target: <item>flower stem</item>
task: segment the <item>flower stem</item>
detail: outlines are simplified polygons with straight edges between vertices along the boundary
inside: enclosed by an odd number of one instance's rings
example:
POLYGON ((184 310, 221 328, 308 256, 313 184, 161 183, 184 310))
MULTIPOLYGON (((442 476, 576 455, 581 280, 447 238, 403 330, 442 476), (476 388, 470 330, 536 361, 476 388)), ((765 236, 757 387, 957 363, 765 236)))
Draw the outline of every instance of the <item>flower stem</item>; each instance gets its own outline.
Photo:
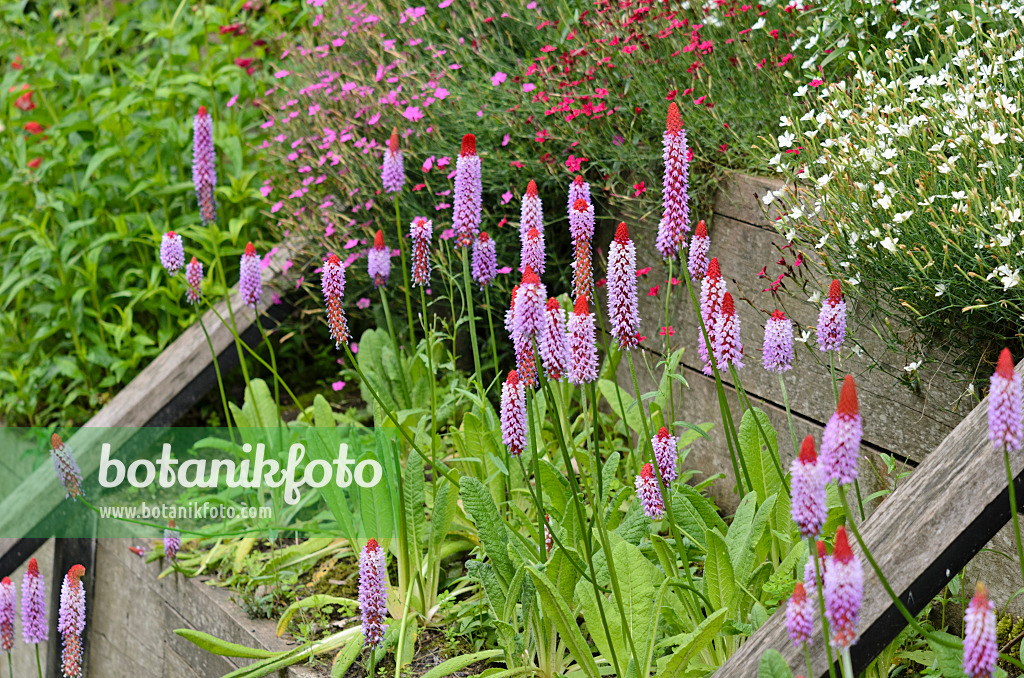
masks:
POLYGON ((788 396, 782 373, 778 375, 784 405, 787 415, 787 420, 794 452, 794 454, 799 454, 799 450, 797 446, 797 440, 794 425, 793 418, 788 400, 788 396))
POLYGON ((398 195, 397 193, 394 198, 394 202, 396 223, 396 232, 400 252, 407 315, 409 330, 411 350, 415 350, 416 343, 415 334, 415 325, 412 312, 412 305, 411 301, 409 273, 406 263, 406 259, 403 232, 400 217, 400 209, 398 195))
POLYGON ((477 385, 481 401, 483 401, 484 393, 481 368, 475 323, 475 315, 473 307, 471 283, 471 278, 469 268, 469 263, 470 251, 468 247, 462 247, 461 252, 463 275, 463 279, 466 297, 466 304, 474 363, 477 381, 477 385))
POLYGON ((494 330, 492 309, 489 297, 489 289, 490 285, 484 286, 485 307, 490 335, 490 344, 495 375, 494 383, 500 382, 499 375, 499 366, 496 345, 496 338, 494 330))
POLYGON ((852 664, 849 647, 844 647, 841 652, 843 674, 844 678, 854 678, 854 674, 852 664))
MULTIPOLYGON (((395 353, 395 357, 399 365, 399 379, 402 389, 407 400, 411 400, 411 392, 407 381, 405 361, 401 350, 398 344, 398 338, 395 333, 387 300, 384 294, 384 288, 382 285, 378 290, 389 333, 395 353)), ((414 345, 411 350, 415 350, 414 345)))
POLYGON ((809 555, 813 559, 815 566, 815 577, 817 596, 819 603, 819 611, 821 618, 824 639, 824 645, 826 650, 829 674, 831 678, 836 678, 833 658, 829 635, 830 635, 825 606, 822 567, 823 563, 819 560, 817 548, 813 537, 808 537, 807 541, 809 549, 809 555))
MULTIPOLYGON (((37 642, 35 645, 35 651, 38 677, 42 678, 41 660, 40 657, 39 645, 37 642)), ((12 670, 11 677, 15 676, 14 675, 12 670)), ((10 660, 10 653, 9 658, 10 660)))
POLYGON ((203 321, 202 314, 199 314, 199 323, 206 339, 209 348, 211 352, 214 367, 225 416, 225 424, 229 430, 229 434, 233 441, 232 429, 232 417, 229 408, 224 387, 224 383, 219 365, 218 357, 213 345, 212 341, 203 321))
POLYGON ((1018 556, 1019 566, 1024 578, 1024 545, 1022 545, 1022 540, 1019 522, 1013 475, 1010 461, 1009 450, 1004 447, 1004 458, 1008 481, 1008 489, 1012 520, 1013 525, 1018 556))

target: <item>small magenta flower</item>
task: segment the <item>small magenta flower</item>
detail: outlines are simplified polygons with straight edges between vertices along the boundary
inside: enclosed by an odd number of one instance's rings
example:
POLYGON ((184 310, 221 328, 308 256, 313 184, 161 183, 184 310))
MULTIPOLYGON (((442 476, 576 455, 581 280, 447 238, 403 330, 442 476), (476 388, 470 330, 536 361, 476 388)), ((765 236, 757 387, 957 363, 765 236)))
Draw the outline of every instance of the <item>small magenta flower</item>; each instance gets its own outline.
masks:
POLYGON ((0 652, 11 652, 14 646, 15 634, 16 596, 15 586, 9 577, 4 577, 0 582, 0 652))
POLYGON ((826 497, 826 478, 819 464, 813 436, 809 434, 804 440, 798 457, 791 463, 791 517, 798 527, 803 538, 815 537, 820 534, 827 518, 826 497))
POLYGON ((820 351, 839 351, 845 338, 846 330, 846 303, 843 295, 840 281, 834 279, 831 283, 828 296, 822 304, 817 323, 817 340, 820 351))
POLYGON ((994 603, 989 599, 987 590, 983 583, 978 582, 975 593, 964 614, 964 643, 963 666, 964 673, 970 678, 992 678, 997 668, 998 648, 994 603))
POLYGON ((715 321, 715 359, 719 369, 723 370, 732 365, 738 368, 743 367, 742 358, 743 348, 740 335, 740 325, 739 318, 735 311, 733 299, 730 293, 726 291, 722 300, 721 310, 715 321))
POLYGON ((995 373, 991 376, 988 408, 989 440, 998 451, 1016 452, 1021 449, 1022 443, 1022 383, 1020 375, 1015 372, 1012 357, 1008 348, 1004 348, 1000 354, 995 373))
POLYGON ((172 518, 168 523, 168 528, 165 528, 163 540, 164 546, 164 555, 171 560, 176 560, 177 555, 180 550, 181 544, 180 534, 176 527, 175 521, 172 518))
POLYGON ((703 334, 698 327, 698 351, 703 363, 703 372, 709 376, 714 373, 710 361, 708 346, 715 347, 715 324, 720 311, 726 288, 725 282, 722 278, 717 257, 709 262, 707 272, 701 282, 700 303, 700 310, 707 335, 708 342, 705 342, 703 334))
POLYGON ((593 297, 593 282, 592 241, 594 233, 594 207, 585 200, 579 197, 571 206, 569 212, 570 233, 574 243, 573 282, 573 297, 585 296, 590 301, 593 297))
POLYGON ((184 256, 183 243, 180 235, 173 231, 169 231, 162 235, 160 250, 160 259, 163 266, 170 275, 174 275, 185 265, 184 256))
POLYGON ((453 225, 455 231, 457 247, 470 247, 477 236, 482 216, 482 188, 481 161, 476 152, 476 140, 474 135, 467 134, 463 137, 460 155, 457 160, 454 190, 453 225))
POLYGON ((586 295, 578 295, 573 312, 569 314, 567 325, 567 337, 570 356, 568 370, 568 380, 575 385, 579 385, 596 381, 598 360, 596 338, 595 318, 589 309, 586 295))
POLYGON ((367 254, 367 268, 369 277, 373 280, 375 289, 386 285, 390 274, 390 268, 391 250, 385 245, 382 232, 379 228, 374 237, 374 242, 372 247, 367 254))
POLYGON ((824 574, 823 588, 825 600, 826 617, 829 623, 831 635, 830 643, 835 648, 847 648, 858 639, 857 627, 863 592, 863 577, 862 566, 859 559, 850 548, 845 527, 840 525, 836 532, 833 553, 829 558, 824 574))
POLYGON ((786 626, 790 637, 795 647, 799 647, 802 642, 813 646, 813 625, 814 613, 813 606, 808 596, 803 582, 797 581, 792 595, 787 605, 786 612, 786 626))
POLYGON ((83 478, 82 473, 72 451, 62 440, 58 434, 54 433, 51 437, 51 454, 57 476, 66 491, 66 498, 75 499, 83 494, 82 489, 83 478))
POLYGON ((655 459, 658 465, 662 480, 666 486, 678 478, 678 461, 677 438, 669 433, 668 429, 663 426, 651 440, 655 459))
POLYGON ((515 307, 513 323, 513 335, 517 334, 525 340, 534 339, 539 340, 544 327, 544 319, 547 295, 545 287, 531 267, 526 266, 515 299, 515 307))
POLYGON ((326 314, 331 336, 335 341, 337 349, 349 341, 349 333, 343 305, 345 282, 345 269, 336 254, 330 254, 322 269, 322 279, 321 283, 326 309, 326 314))
POLYGON ((822 436, 821 455, 821 464, 827 479, 835 479, 842 485, 852 483, 858 476, 858 456, 862 433, 862 419, 860 414, 855 383, 852 375, 846 375, 841 391, 837 409, 827 423, 822 436))
POLYGON ((544 327, 538 343, 547 378, 554 381, 560 380, 566 376, 570 359, 569 349, 566 331, 566 313, 555 298, 549 298, 546 305, 544 327))
POLYGON ((412 222, 410 228, 410 236, 413 245, 412 258, 412 286, 429 285, 430 267, 430 249, 433 229, 432 221, 423 217, 415 217, 412 222))
POLYGON ((202 297, 202 291, 201 287, 204 276, 203 266, 194 255, 186 268, 185 279, 187 284, 186 299, 189 304, 197 304, 202 297))
POLYGON ((765 327, 763 349, 763 365, 765 370, 780 374, 791 369, 794 358, 792 321, 781 310, 775 310, 767 322, 765 327))
POLYGON ((72 566, 62 582, 57 630, 61 634, 63 646, 62 657, 63 678, 82 678, 82 637, 85 627, 85 591, 81 579, 85 572, 84 566, 77 564, 72 566))
POLYGON ((646 463, 642 468, 640 474, 635 477, 635 489, 646 515, 652 520, 660 520, 664 514, 665 508, 660 488, 651 463, 646 463))
POLYGON ((370 538, 362 551, 360 559, 358 599, 362 623, 362 630, 364 637, 364 647, 376 648, 382 642, 387 626, 384 622, 387 612, 387 592, 386 588, 387 576, 384 551, 375 539, 370 538))
POLYGON ((25 643, 31 645, 48 641, 48 628, 45 580, 40 573, 36 559, 34 557, 29 560, 22 582, 22 606, 21 610, 22 624, 22 633, 25 643))
POLYGON ((502 388, 500 417, 502 436, 502 440, 511 456, 516 457, 522 454, 527 444, 527 416, 525 390, 516 370, 512 370, 508 374, 502 388))
POLYGON ((688 198, 689 170, 687 139, 677 104, 673 101, 669 107, 666 126, 666 130, 663 135, 663 158, 664 164, 663 187, 663 215, 660 222, 656 242, 656 247, 662 257, 667 259, 676 255, 685 242, 685 235, 690 231, 688 198))
POLYGON ((496 278, 496 246, 494 241, 487 232, 481 232, 478 238, 474 240, 472 254, 472 269, 473 279, 479 284, 482 289, 491 283, 496 278))
POLYGON ((543 275, 545 268, 545 248, 543 235, 537 229, 532 227, 521 241, 521 270, 525 270, 528 267, 534 270, 538 275, 543 275))
POLYGON ((213 126, 212 119, 204 106, 200 106, 193 122, 193 180, 202 221, 204 226, 216 220, 216 204, 214 194, 216 183, 216 156, 213 139, 213 126))
POLYGON ((701 281, 707 273, 709 264, 707 256, 710 245, 710 240, 707 231, 705 220, 700 220, 694 230, 694 234, 691 238, 688 255, 688 271, 691 277, 694 282, 701 281))
POLYGON ((531 180, 530 181, 521 203, 520 236, 521 241, 525 241, 527 235, 533 227, 543 236, 544 231, 542 202, 539 197, 535 181, 531 180))
POLYGON ((393 128, 387 148, 384 152, 382 170, 382 188, 385 193, 396 193, 400 192, 405 181, 405 175, 402 151, 399 148, 399 139, 397 128, 393 128))
POLYGON ((638 329, 639 321, 637 291, 636 256, 635 246, 630 237, 625 222, 619 224, 614 239, 609 247, 607 280, 609 316, 612 327, 612 334, 616 339, 620 349, 629 349, 638 346, 638 329))
POLYGON ((256 309, 262 293, 262 287, 260 261, 253 244, 248 242, 240 261, 239 284, 239 292, 244 304, 256 309))
POLYGON ((585 181, 581 175, 577 175, 570 184, 568 191, 568 209, 571 211, 578 200, 584 200, 588 205, 591 204, 591 195, 589 183, 585 181))

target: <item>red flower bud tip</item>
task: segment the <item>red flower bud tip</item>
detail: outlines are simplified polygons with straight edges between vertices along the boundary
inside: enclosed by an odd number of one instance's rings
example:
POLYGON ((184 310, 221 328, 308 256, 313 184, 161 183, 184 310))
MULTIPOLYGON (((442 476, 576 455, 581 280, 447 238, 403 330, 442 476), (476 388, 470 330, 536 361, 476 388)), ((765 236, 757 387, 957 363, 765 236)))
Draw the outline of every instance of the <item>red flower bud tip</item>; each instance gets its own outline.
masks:
POLYGON ((531 267, 527 265, 525 269, 522 277, 521 284, 539 284, 540 282, 539 278, 535 272, 533 271, 531 267))
POLYGON ((176 528, 176 524, 175 520, 172 518, 168 520, 168 527, 172 529, 176 528))
POLYGON ((368 551, 376 551, 379 547, 377 540, 373 538, 367 540, 366 549, 368 551))
POLYGON ((39 576, 39 570, 37 561, 35 557, 32 557, 29 562, 27 568, 27 574, 30 576, 39 576))
POLYGON ((81 578, 85 573, 85 569, 83 565, 79 564, 75 564, 69 569, 68 575, 71 579, 76 580, 81 578))
POLYGON ((580 315, 584 315, 589 313, 589 307, 587 299, 585 295, 581 295, 577 297, 575 304, 574 309, 575 314, 580 315))
POLYGON ((486 232, 481 232, 479 237, 479 241, 485 243, 489 241, 490 237, 488 233, 486 232))
POLYGON ((176 232, 172 231, 168 231, 167 234, 168 236, 173 238, 174 237, 177 235, 176 232))
POLYGON ((583 212, 587 210, 588 206, 587 202, 582 199, 577 199, 572 207, 577 211, 583 212))
POLYGON ((707 277, 714 281, 715 281, 721 278, 720 266, 718 262, 717 257, 711 259, 708 266, 707 277))
POLYGON ((36 121, 30 121, 24 125, 24 130, 30 134, 35 135, 41 133, 45 128, 36 121))
POLYGON ((474 134, 467 134, 463 136, 460 155, 463 156, 476 155, 476 140, 474 134))
POLYGON ((256 256, 255 247, 251 241, 247 243, 244 252, 245 256, 256 256))
POLYGON ((538 193, 536 184, 534 180, 530 180, 527 187, 526 194, 531 197, 537 197, 538 193))
POLYGON ((800 461, 805 464, 814 464, 817 460, 817 455, 813 435, 807 435, 802 444, 799 456, 800 461))
POLYGON ((385 247, 382 231, 378 229, 374 237, 374 241, 373 248, 378 250, 386 248, 385 247))
POLYGON ((194 256, 193 256, 190 263, 193 265, 194 265, 199 262, 197 262, 197 258, 194 256))
POLYGON ((42 157, 37 157, 32 159, 27 162, 27 166, 32 169, 37 169, 40 165, 42 161, 42 157))
POLYGON ((695 228, 695 235, 699 237, 707 237, 708 234, 705 220, 700 220, 695 228))
POLYGON ((670 435, 667 427, 663 427, 657 432, 657 437, 663 440, 667 439, 670 435))
POLYGON ((389 150, 393 153, 397 153, 399 146, 399 139, 398 134, 396 126, 392 131, 389 141, 389 150))
POLYGON ((506 383, 511 386, 515 386, 519 384, 519 379, 518 374, 516 370, 511 370, 507 376, 506 383))
POLYGON ((678 105, 674 102, 669 104, 666 129, 669 133, 674 133, 680 131, 683 127, 678 105))
POLYGON ((853 558, 853 553, 850 546, 846 532, 845 526, 839 526, 836 532, 832 557, 834 558, 836 562, 845 563, 850 562, 853 558))
POLYGON ((824 559, 828 555, 826 546, 824 542, 819 539, 816 543, 817 554, 819 559, 824 559))
POLYGON ((553 296, 547 300, 546 308, 551 311, 558 310, 560 306, 559 302, 553 296))
POLYGON ((1006 379, 1013 379, 1014 365, 1011 354, 1008 348, 1004 348, 1001 352, 997 364, 996 373, 1006 379))
POLYGON ((615 235, 614 240, 621 245, 625 244, 629 241, 629 237, 628 228, 625 222, 620 222, 617 228, 615 235))
POLYGON ((584 180, 582 176, 577 174, 573 181, 574 184, 578 186, 583 184, 584 180))
POLYGON ((771 318, 774 320, 785 320, 786 316, 784 312, 777 309, 773 311, 771 318))
POLYGON ((51 437, 51 448, 58 450, 63 448, 64 444, 61 438, 58 434, 54 433, 51 437))
POLYGON ((721 314, 725 316, 730 316, 735 314, 734 302, 731 294, 727 290, 723 297, 721 309, 721 314))
POLYGON ((654 474, 653 467, 651 463, 646 463, 642 468, 640 475, 643 479, 648 480, 653 478, 654 474))
POLYGON ((197 116, 204 117, 207 115, 207 110, 205 106, 201 105, 198 110, 197 116))
POLYGON ((837 412, 840 414, 849 416, 858 415, 859 409, 856 388, 853 377, 848 374, 844 379, 843 385, 841 389, 837 412))
POLYGON ((327 260, 327 263, 332 265, 341 263, 337 255, 332 253, 333 254, 330 254, 327 260))
POLYGON ((842 290, 840 280, 834 279, 831 283, 828 296, 829 301, 834 307, 842 298, 842 290))
POLYGON ((792 596, 793 600, 797 602, 803 602, 806 598, 806 590, 804 585, 802 581, 797 581, 794 587, 794 590, 792 596))

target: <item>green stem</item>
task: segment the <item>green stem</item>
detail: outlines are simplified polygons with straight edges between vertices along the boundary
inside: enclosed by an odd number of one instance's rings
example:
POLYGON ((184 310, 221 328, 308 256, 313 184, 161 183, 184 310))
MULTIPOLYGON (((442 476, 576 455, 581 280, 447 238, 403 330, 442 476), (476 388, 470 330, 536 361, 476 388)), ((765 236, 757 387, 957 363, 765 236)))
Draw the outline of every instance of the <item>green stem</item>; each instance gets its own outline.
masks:
POLYGON ((465 288, 466 302, 474 363, 476 374, 478 390, 482 405, 484 397, 483 392, 482 373, 478 347, 475 323, 475 315, 473 307, 470 270, 469 269, 469 263, 470 251, 468 247, 462 247, 460 253, 462 260, 463 276, 463 280, 465 288))
MULTIPOLYGON (((38 678, 42 678, 41 660, 40 657, 39 644, 36 642, 35 647, 36 662, 37 666, 38 678)), ((13 671, 12 673, 12 678, 13 678, 13 671)))
MULTIPOLYGON (((259 329, 263 341, 266 346, 270 356, 271 364, 271 370, 273 375, 275 404, 278 415, 278 427, 280 428, 281 422, 280 380, 278 374, 275 352, 271 343, 268 335, 258 315, 254 322, 259 329)), ((301 406, 299 408, 301 412, 301 406)))
POLYGON ((807 674, 808 678, 814 678, 815 674, 814 675, 812 664, 809 646, 807 643, 803 643, 803 647, 805 656, 808 673, 807 674))
POLYGON ((495 375, 495 382, 500 382, 499 371, 499 366, 496 345, 496 336, 494 331, 493 318, 493 314, 489 297, 489 289, 490 285, 484 286, 485 308, 487 314, 488 324, 490 335, 490 344, 495 375))
POLYGON ((234 439, 232 432, 232 419, 227 400, 222 375, 219 366, 218 357, 204 323, 202 314, 199 314, 199 323, 206 339, 209 348, 211 352, 219 389, 222 405, 224 409, 226 425, 229 431, 229 436, 234 439))
POLYGON ((1008 488, 1012 519, 1018 555, 1018 560, 1022 573, 1022 577, 1024 577, 1024 550, 1019 523, 1017 504, 1015 494, 1015 484, 1012 472, 1008 447, 1004 449, 1004 458, 1008 481, 1008 488))
POLYGON ((410 351, 414 352, 416 345, 415 330, 414 332, 415 325, 412 313, 412 305, 411 301, 409 271, 407 267, 403 231, 400 216, 400 207, 397 193, 394 197, 394 201, 396 224, 396 231, 400 253, 407 314, 409 328, 410 342, 410 351))
POLYGON ((779 381, 784 405, 787 415, 787 419, 795 456, 799 454, 799 449, 797 445, 797 440, 794 425, 793 418, 788 400, 788 395, 782 374, 779 374, 779 381))
MULTIPOLYGON (((405 361, 401 350, 398 344, 398 336, 395 334, 387 299, 384 294, 384 286, 379 286, 378 290, 389 333, 395 353, 395 357, 399 365, 399 380, 407 402, 411 399, 411 392, 407 380, 405 361)), ((415 344, 410 349, 415 351, 415 344)))
POLYGON ((827 656, 829 674, 831 678, 836 678, 830 638, 829 627, 826 614, 824 597, 821 592, 824 592, 822 570, 823 563, 819 560, 817 546, 813 537, 808 537, 807 541, 809 548, 810 557, 813 559, 815 566, 815 577, 817 596, 819 603, 819 611, 822 624, 824 645, 826 650, 827 656))
MULTIPOLYGON (((773 452, 768 437, 761 424, 759 417, 754 412, 753 419, 763 441, 768 449, 768 455, 770 456, 781 483, 788 496, 790 495, 789 486, 784 473, 782 469, 778 451, 773 452)), ((753 407, 739 377, 739 371, 731 364, 729 368, 734 381, 736 390, 741 402, 741 406, 745 406, 746 410, 753 410, 753 407)), ((778 447, 777 439, 776 441, 776 447, 778 447)))
POLYGON ((847 646, 841 650, 841 660, 844 678, 854 678, 854 674, 852 664, 849 647, 847 646))

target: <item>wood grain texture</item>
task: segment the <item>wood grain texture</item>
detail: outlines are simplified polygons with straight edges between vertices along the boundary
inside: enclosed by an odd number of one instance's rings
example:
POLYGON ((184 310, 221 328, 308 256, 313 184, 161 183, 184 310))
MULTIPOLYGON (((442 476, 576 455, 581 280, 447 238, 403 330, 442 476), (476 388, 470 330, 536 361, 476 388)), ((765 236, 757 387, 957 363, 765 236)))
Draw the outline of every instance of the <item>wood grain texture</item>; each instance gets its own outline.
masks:
MULTIPOLYGON (((993 449, 987 438, 987 399, 977 406, 928 456, 904 484, 888 497, 861 527, 864 540, 891 585, 913 612, 921 610, 1009 519, 1008 487, 1003 455, 993 449)), ((859 628, 862 638, 851 648, 856 671, 864 668, 903 626, 903 620, 857 546, 853 547, 865 565, 864 595, 859 628)), ((780 651, 793 671, 802 671, 804 656, 790 641, 785 626, 783 606, 758 630, 716 674, 722 678, 756 675, 759 657, 771 647, 780 651)), ((811 651, 815 677, 828 673, 820 625, 816 623, 815 644, 811 651)), ((1024 454, 1011 455, 1011 463, 1019 498, 1024 487, 1024 454)), ((1015 369, 1024 374, 1024 360, 1015 369)))
MULTIPOLYGON (((77 461, 86 477, 99 468, 100 450, 96 443, 101 434, 107 441, 115 428, 122 429, 158 424, 170 425, 175 417, 163 416, 167 407, 174 404, 190 386, 212 368, 213 358, 201 325, 197 323, 187 329, 77 432, 67 443, 76 453, 77 461)), ((32 532, 36 525, 64 502, 64 491, 55 475, 52 465, 47 462, 37 468, 0 502, 0 535, 6 537, 49 536, 32 532)), ((215 351, 221 360, 235 350, 233 333, 220 319, 230 322, 226 300, 221 300, 202 317, 215 351)), ((259 310, 265 312, 284 281, 283 265, 292 255, 292 246, 287 242, 280 245, 261 275, 264 287, 259 310)), ((236 326, 240 335, 255 330, 256 311, 242 303, 237 291, 232 291, 231 300, 236 326)), ((131 436, 130 430, 120 435, 131 436)))

